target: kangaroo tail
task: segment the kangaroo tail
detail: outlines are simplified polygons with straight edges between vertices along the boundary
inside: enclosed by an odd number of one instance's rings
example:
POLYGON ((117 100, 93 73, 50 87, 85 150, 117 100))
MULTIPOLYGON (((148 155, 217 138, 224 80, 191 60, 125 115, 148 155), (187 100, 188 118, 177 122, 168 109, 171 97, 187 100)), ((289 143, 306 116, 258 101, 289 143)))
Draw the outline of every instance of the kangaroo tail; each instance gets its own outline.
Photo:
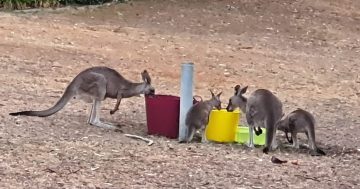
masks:
POLYGON ((277 126, 275 123, 275 119, 274 116, 268 116, 265 121, 266 132, 265 139, 265 147, 263 149, 263 153, 267 154, 269 151, 274 150, 276 144, 272 144, 275 143, 276 138, 276 134, 277 126))
POLYGON ((325 152, 317 147, 316 149, 316 153, 320 155, 324 155, 325 157, 326 153, 325 152))
POLYGON ((192 138, 193 139, 195 132, 195 128, 190 126, 191 127, 188 127, 187 131, 186 140, 187 142, 191 142, 192 138))
POLYGON ((268 152, 272 150, 272 145, 273 145, 272 143, 274 139, 275 136, 276 138, 276 130, 274 122, 271 118, 267 118, 266 123, 266 141, 265 146, 263 150, 263 153, 267 154, 268 152))
POLYGON ((63 95, 57 102, 54 106, 46 110, 40 111, 24 111, 9 113, 9 115, 16 116, 20 115, 31 116, 46 117, 52 115, 61 110, 74 95, 70 88, 72 86, 68 86, 63 95))
POLYGON ((327 154, 325 152, 317 147, 315 149, 310 151, 310 155, 313 156, 324 156, 327 154))

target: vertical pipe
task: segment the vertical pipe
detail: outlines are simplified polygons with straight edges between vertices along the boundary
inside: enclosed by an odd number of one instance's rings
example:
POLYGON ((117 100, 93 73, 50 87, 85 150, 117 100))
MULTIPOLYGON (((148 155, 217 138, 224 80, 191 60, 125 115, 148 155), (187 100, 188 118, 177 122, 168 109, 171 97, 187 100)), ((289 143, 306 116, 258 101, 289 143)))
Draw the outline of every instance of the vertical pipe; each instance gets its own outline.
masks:
POLYGON ((187 129, 185 125, 186 114, 191 107, 193 103, 193 76, 194 64, 191 62, 186 62, 182 64, 181 75, 180 97, 180 105, 179 126, 179 141, 184 141, 186 137, 187 129))

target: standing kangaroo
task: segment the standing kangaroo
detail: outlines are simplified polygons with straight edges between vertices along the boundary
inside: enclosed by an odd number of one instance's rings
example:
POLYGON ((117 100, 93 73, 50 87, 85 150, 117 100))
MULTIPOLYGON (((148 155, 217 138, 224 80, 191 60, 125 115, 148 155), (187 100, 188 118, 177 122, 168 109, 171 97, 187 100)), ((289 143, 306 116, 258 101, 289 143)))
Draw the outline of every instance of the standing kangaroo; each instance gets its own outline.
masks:
MULTIPOLYGON (((289 131, 291 134, 291 138, 293 142, 293 147, 298 148, 299 148, 299 144, 297 138, 297 133, 305 133, 307 137, 309 147, 312 151, 311 150, 311 155, 315 156, 322 155, 327 155, 322 150, 317 147, 315 140, 315 126, 316 124, 314 116, 310 113, 302 109, 298 108, 287 115, 282 117, 282 119, 277 122, 277 129, 283 131, 287 134, 289 131)), ((290 143, 289 139, 288 140, 290 143)))
POLYGON ((93 103, 90 115, 88 121, 90 125, 106 128, 117 128, 110 123, 104 123, 100 121, 100 108, 101 102, 107 98, 117 99, 116 105, 110 112, 110 114, 114 114, 118 109, 122 99, 140 95, 140 94, 151 95, 155 94, 155 90, 151 85, 151 79, 147 71, 145 69, 141 74, 142 78, 144 82, 140 83, 134 83, 126 79, 116 71, 107 67, 91 67, 79 73, 70 83, 65 90, 64 94, 62 96, 54 106, 46 110, 40 111, 23 111, 9 114, 13 116, 22 115, 31 116, 46 117, 56 113, 60 110, 73 98, 78 97, 87 102, 93 103))
POLYGON ((186 116, 185 123, 185 124, 187 128, 187 132, 185 141, 179 141, 182 142, 190 142, 193 138, 194 135, 196 131, 200 129, 202 134, 202 143, 207 142, 205 130, 209 120, 209 116, 211 111, 215 107, 219 110, 221 109, 221 105, 220 96, 222 92, 216 95, 210 90, 212 97, 211 99, 205 101, 201 101, 192 106, 189 110, 186 116))
POLYGON ((281 118, 282 114, 282 103, 274 94, 269 91, 265 89, 259 89, 255 91, 247 98, 242 95, 246 93, 248 86, 240 89, 240 85, 236 85, 234 89, 235 89, 235 94, 230 99, 227 107, 227 111, 232 111, 239 107, 246 115, 246 119, 249 126, 249 130, 250 140, 248 146, 252 148, 254 147, 253 136, 253 131, 255 128, 255 134, 259 136, 262 132, 261 127, 266 128, 266 143, 263 152, 267 153, 272 150, 277 148, 276 137, 276 127, 275 123, 281 118), (258 128, 256 131, 256 125, 258 128))

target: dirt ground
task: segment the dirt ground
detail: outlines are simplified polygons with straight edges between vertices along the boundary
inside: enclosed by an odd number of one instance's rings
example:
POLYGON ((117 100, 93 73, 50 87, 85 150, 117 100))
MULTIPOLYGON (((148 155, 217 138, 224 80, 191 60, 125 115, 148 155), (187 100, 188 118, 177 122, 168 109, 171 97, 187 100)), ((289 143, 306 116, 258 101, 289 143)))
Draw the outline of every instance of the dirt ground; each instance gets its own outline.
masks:
MULTIPOLYGON (((313 0, 290 1, 283 0, 195 1, 186 0, 156 1, 151 0, 93 8, 23 13, 0 13, 0 95, 0 188, 16 188, 312 188, 360 188, 360 105, 359 101, 360 91, 360 1, 342 0, 313 0), (123 132, 145 136, 154 140, 155 145, 147 146, 144 142, 127 138, 121 133, 86 125, 90 104, 74 99, 58 113, 47 118, 29 117, 12 117, 7 113, 22 110, 48 108, 56 102, 71 79, 82 70, 91 66, 104 65, 116 69, 127 78, 136 81, 141 81, 140 72, 146 68, 152 77, 157 93, 179 95, 181 63, 188 60, 195 62, 195 93, 209 99, 209 88, 223 92, 222 99, 225 106, 236 84, 249 85, 249 93, 261 87, 271 90, 283 101, 285 113, 300 107, 312 112, 317 120, 317 143, 328 155, 323 157, 311 157, 307 151, 281 147, 268 155, 263 154, 260 147, 252 150, 244 146, 233 144, 180 144, 175 140, 147 135, 145 107, 143 96, 123 100, 117 113, 110 115, 108 111, 114 107, 115 100, 105 100, 101 118, 107 121, 120 124, 123 132), (279 165, 269 162, 272 155, 289 161, 298 160, 298 165, 288 163, 279 165)), ((285 143, 283 134, 279 132, 278 139, 285 143)), ((300 135, 301 142, 306 142, 304 135, 300 135)))

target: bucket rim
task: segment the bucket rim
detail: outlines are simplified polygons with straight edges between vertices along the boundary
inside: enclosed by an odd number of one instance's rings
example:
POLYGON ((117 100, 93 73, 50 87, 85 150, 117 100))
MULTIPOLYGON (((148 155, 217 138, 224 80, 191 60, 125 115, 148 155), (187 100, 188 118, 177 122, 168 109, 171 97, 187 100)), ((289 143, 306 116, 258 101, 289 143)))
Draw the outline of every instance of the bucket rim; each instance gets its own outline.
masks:
POLYGON ((169 99, 176 100, 180 100, 180 97, 175 95, 165 94, 156 94, 152 96, 145 96, 145 99, 148 99, 146 100, 151 99, 149 100, 156 99, 166 99, 164 98, 169 99))

